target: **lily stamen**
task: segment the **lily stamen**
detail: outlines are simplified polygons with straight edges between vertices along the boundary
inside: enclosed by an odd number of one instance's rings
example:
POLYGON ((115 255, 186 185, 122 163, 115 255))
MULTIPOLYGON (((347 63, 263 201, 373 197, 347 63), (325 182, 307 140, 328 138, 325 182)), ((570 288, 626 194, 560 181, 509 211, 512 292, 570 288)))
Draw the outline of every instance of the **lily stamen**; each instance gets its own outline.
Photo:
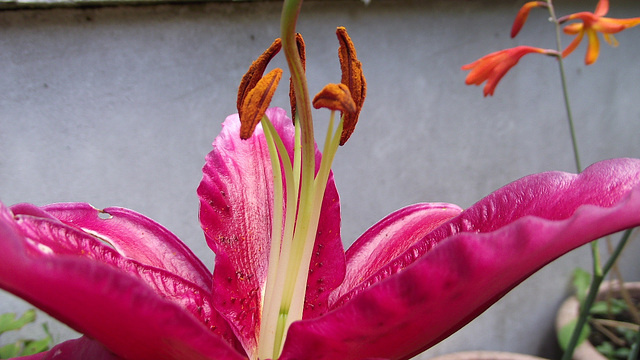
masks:
POLYGON ((242 104, 240 137, 244 140, 248 139, 253 133, 257 125, 264 116, 274 94, 282 74, 282 69, 276 68, 260 79, 255 86, 246 96, 242 104))
POLYGON ((238 113, 242 118, 242 107, 246 98, 249 93, 257 84, 262 77, 265 70, 272 58, 281 50, 282 44, 281 40, 278 37, 251 65, 248 70, 242 78, 239 86, 237 98, 237 107, 238 113))

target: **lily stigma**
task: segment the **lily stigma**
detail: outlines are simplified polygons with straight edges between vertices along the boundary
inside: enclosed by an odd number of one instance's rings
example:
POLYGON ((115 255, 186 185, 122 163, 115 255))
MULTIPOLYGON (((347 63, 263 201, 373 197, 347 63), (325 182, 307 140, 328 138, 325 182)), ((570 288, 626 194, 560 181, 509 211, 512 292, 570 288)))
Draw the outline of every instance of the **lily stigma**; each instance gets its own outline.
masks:
POLYGON ((132 359, 203 360, 325 360, 408 359, 440 342, 476 317, 522 281, 555 258, 604 235, 640 225, 640 159, 614 159, 593 164, 579 174, 551 172, 530 175, 502 187, 466 209, 447 203, 416 203, 393 212, 364 232, 345 252, 340 233, 340 201, 330 167, 339 146, 350 139, 368 90, 352 41, 344 28, 337 28, 342 82, 325 86, 311 102, 305 77, 305 44, 294 28, 302 1, 285 1, 282 16, 282 35, 250 67, 238 90, 238 114, 226 118, 202 169, 203 177, 197 191, 200 201, 200 223, 209 246, 216 255, 213 274, 183 242, 157 222, 131 210, 115 207, 99 210, 86 203, 0 205, 0 287, 32 303, 83 334, 81 338, 60 343, 47 352, 33 355, 28 360, 132 359), (265 74, 268 62, 283 49, 291 75, 291 119, 283 109, 268 106, 284 71, 275 68, 265 74), (322 151, 315 145, 311 106, 331 110, 322 151))

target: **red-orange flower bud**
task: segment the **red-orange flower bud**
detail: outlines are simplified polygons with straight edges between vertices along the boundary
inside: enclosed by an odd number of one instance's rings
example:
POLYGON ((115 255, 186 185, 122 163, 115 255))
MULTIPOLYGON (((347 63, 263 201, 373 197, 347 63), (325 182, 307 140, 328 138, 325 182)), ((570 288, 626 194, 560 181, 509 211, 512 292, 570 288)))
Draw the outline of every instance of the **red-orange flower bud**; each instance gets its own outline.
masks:
POLYGON ((548 7, 547 3, 543 1, 530 1, 523 5, 516 16, 516 17, 512 26, 511 37, 514 38, 519 32, 523 26, 527 19, 531 10, 536 7, 548 7))

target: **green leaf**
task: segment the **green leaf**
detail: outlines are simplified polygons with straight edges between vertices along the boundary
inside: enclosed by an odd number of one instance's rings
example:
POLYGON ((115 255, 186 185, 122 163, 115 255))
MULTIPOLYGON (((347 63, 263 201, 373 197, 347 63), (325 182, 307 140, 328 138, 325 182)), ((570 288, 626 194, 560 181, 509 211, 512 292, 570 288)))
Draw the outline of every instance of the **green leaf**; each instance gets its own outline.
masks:
POLYGON ((609 342, 603 342, 603 343, 597 346, 596 347, 597 351, 599 352, 606 357, 610 359, 614 359, 615 355, 615 350, 613 345, 609 342))
POLYGON ((628 348, 620 348, 616 350, 615 353, 616 358, 622 359, 626 359, 629 357, 630 353, 630 349, 628 348))
POLYGON ((44 324, 42 324, 44 330, 47 335, 45 338, 38 340, 31 340, 27 341, 21 355, 22 356, 32 355, 38 353, 48 350, 52 341, 52 337, 49 331, 48 327, 45 322, 44 324))
POLYGON ((625 328, 620 328, 622 327, 616 329, 621 333, 621 334, 628 344, 634 344, 636 341, 637 336, 638 338, 638 332, 631 329, 625 328))
POLYGON ((8 344, 1 347, 0 348, 0 359, 7 359, 19 356, 22 348, 22 341, 16 341, 18 342, 8 344))
MULTIPOLYGON (((574 319, 565 325, 559 330, 557 334, 559 345, 565 352, 570 341, 572 335, 577 324, 577 319, 574 319)), ((577 345, 581 344, 581 343, 587 339, 590 333, 590 326, 584 326, 580 334, 577 345)))
POLYGON ((576 296, 580 303, 582 304, 588 293, 591 281, 591 274, 583 269, 581 268, 575 268, 573 275, 573 279, 572 283, 574 287, 576 292, 576 296))
POLYGON ((21 356, 33 355, 34 354, 42 352, 49 349, 50 338, 45 338, 44 339, 31 341, 27 341, 25 344, 24 349, 21 354, 21 356))
POLYGON ((0 334, 8 331, 17 330, 21 328, 27 324, 35 321, 36 315, 35 310, 31 309, 25 312, 20 318, 16 319, 16 313, 6 313, 0 315, 0 334))
MULTIPOLYGON (((50 333, 47 325, 45 322, 42 326, 47 337, 39 340, 27 339, 21 339, 15 342, 0 347, 0 359, 7 359, 21 356, 32 355, 49 349, 52 339, 51 333, 50 333)), ((28 310, 17 320, 15 313, 7 313, 0 315, 0 334, 7 331, 18 330, 27 324, 35 321, 36 314, 34 310, 28 310)))
POLYGON ((595 302, 590 310, 591 315, 607 316, 614 315, 618 315, 622 313, 627 310, 627 305, 624 300, 620 299, 613 298, 606 301, 601 301, 595 302))

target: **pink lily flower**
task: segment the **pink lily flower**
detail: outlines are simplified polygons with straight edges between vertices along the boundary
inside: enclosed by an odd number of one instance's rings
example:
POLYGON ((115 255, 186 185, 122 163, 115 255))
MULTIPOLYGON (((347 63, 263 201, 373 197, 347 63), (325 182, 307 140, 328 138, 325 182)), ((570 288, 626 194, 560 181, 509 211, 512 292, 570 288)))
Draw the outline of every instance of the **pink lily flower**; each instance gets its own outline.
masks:
MULTIPOLYGON (((203 169, 204 176, 198 191, 201 201, 200 219, 208 244, 217 255, 213 275, 177 237, 145 216, 122 208, 95 209, 84 203, 55 204, 39 207, 22 203, 9 208, 0 204, 0 288, 15 293, 86 335, 61 344, 46 353, 34 355, 29 359, 253 359, 257 357, 274 210, 274 179, 263 128, 259 124, 250 138, 241 141, 238 115, 228 116, 203 169)), ((412 205, 394 212, 370 228, 344 253, 340 235, 340 204, 332 175, 327 179, 309 271, 302 319, 292 323, 285 334, 279 359, 407 359, 432 346, 465 325, 520 282, 553 259, 596 238, 640 224, 640 159, 615 159, 594 164, 579 175, 557 172, 530 175, 503 187, 464 211, 453 204, 427 203, 412 205)), ((266 114, 290 155, 293 151, 294 127, 282 109, 272 108, 266 114)))

